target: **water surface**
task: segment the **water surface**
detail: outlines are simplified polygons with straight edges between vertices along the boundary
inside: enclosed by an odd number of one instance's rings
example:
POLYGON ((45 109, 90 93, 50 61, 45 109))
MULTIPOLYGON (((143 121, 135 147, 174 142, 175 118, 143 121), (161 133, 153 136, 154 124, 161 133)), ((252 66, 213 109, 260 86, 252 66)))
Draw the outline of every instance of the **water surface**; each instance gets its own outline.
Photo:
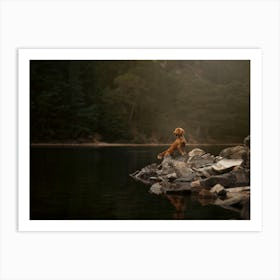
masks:
MULTIPOLYGON (((210 220, 223 219, 239 219, 239 214, 213 205, 207 205, 203 206, 196 196, 188 195, 175 195, 157 196, 149 193, 149 187, 130 178, 129 174, 153 162, 160 163, 156 158, 157 153, 163 151, 164 147, 48 147, 31 147, 30 190, 30 218, 43 220, 47 219, 54 220, 98 220, 102 219, 106 220, 125 219, 133 220, 138 219, 163 219, 167 220, 174 219, 210 220)), ((217 146, 207 146, 202 149, 217 155, 223 147, 217 146)))

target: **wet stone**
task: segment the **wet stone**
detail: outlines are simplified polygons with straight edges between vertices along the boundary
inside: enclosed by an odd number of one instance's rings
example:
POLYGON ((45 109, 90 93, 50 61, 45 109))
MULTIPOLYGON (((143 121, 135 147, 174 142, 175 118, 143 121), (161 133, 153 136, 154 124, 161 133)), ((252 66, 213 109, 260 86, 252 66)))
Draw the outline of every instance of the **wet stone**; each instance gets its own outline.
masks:
POLYGON ((218 173, 223 173, 229 171, 229 170, 235 168, 233 167, 240 166, 242 164, 243 160, 241 159, 223 159, 219 161, 212 166, 213 170, 218 173))

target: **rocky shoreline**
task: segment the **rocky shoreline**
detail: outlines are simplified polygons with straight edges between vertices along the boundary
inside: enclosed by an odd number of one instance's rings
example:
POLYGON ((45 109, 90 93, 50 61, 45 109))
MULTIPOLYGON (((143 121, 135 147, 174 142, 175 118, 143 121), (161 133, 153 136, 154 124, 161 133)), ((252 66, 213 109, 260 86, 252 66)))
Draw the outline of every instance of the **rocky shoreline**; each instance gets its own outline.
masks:
POLYGON ((197 196, 199 202, 203 205, 213 204, 233 211, 240 212, 241 219, 250 219, 250 135, 244 139, 243 145, 235 146, 223 149, 217 157, 198 148, 195 148, 190 151, 187 156, 169 156, 164 158, 160 164, 153 163, 129 175, 136 180, 150 186, 150 192, 157 195, 176 194, 197 196))

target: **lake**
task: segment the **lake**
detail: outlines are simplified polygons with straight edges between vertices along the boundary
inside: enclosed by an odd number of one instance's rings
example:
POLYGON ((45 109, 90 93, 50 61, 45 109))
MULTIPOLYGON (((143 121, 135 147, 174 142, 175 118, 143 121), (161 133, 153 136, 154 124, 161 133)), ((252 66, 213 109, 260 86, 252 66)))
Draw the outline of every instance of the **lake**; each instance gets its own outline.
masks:
MULTIPOLYGON (((213 205, 204 205, 195 195, 171 195, 159 196, 149 193, 149 187, 140 182, 133 181, 129 174, 153 162, 161 163, 155 157, 165 147, 129 147, 125 146, 119 147, 32 147, 30 154, 30 219, 39 220, 143 220, 165 220, 178 219, 201 220, 213 220, 240 219, 239 214, 213 205)), ((206 146, 201 148, 216 155, 226 146, 206 146)))

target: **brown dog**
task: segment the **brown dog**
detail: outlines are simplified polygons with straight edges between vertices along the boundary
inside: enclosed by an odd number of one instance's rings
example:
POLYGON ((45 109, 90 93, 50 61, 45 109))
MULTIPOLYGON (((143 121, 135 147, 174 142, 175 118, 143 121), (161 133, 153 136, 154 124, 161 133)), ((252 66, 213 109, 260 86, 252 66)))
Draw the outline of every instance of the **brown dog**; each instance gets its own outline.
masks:
POLYGON ((157 158, 160 159, 164 158, 166 156, 170 155, 176 150, 178 150, 179 151, 181 155, 186 155, 186 153, 184 149, 186 145, 187 142, 184 136, 184 129, 180 128, 176 128, 173 133, 177 138, 176 139, 168 149, 157 155, 157 158))

